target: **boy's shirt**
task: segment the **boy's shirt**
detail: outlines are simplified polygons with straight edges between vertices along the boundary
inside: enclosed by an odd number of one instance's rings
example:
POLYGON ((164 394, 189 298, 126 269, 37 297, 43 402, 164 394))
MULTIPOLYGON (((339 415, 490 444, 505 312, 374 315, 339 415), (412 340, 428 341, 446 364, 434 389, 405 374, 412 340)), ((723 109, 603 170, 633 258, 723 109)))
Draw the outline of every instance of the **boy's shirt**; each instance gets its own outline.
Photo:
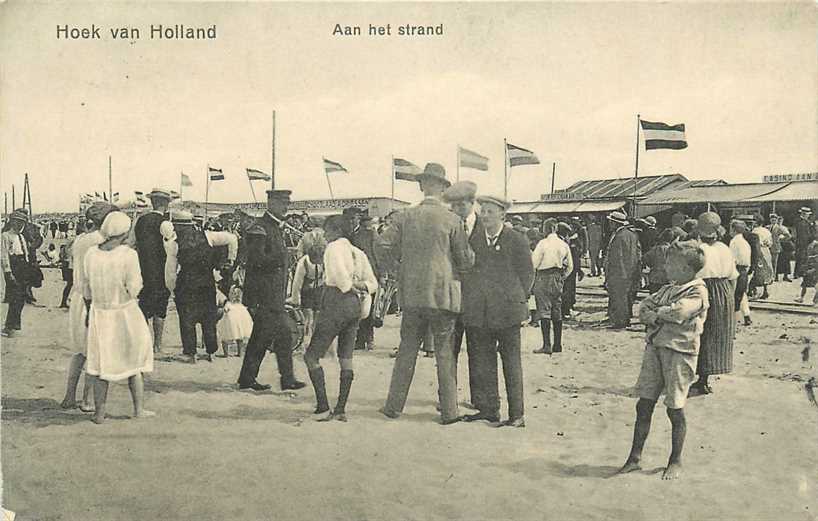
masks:
POLYGON ((341 238, 329 243, 325 249, 324 260, 325 286, 338 288, 342 293, 346 293, 352 289, 354 281, 359 280, 365 283, 370 293, 374 293, 377 289, 377 281, 364 252, 355 247, 345 238, 341 238))
POLYGON ((699 351, 700 339, 709 306, 708 290, 702 279, 696 278, 682 285, 668 284, 642 302, 639 308, 639 320, 648 326, 646 338, 648 344, 658 347, 663 347, 685 354, 697 355, 699 351))

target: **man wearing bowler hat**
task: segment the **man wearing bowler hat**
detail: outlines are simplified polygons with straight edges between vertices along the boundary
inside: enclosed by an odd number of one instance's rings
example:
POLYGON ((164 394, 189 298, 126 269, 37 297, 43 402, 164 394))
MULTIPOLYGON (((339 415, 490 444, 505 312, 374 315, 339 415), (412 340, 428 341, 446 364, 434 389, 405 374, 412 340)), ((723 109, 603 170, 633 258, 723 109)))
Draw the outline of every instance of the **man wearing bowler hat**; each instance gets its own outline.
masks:
POLYGON ((456 315, 461 311, 461 288, 455 272, 468 270, 474 264, 474 254, 471 250, 460 218, 449 210, 441 200, 443 192, 452 184, 447 180, 443 165, 428 162, 422 174, 417 176, 424 199, 419 205, 407 209, 395 216, 393 224, 378 238, 378 247, 383 253, 399 263, 399 287, 402 309, 401 338, 392 375, 388 397, 382 411, 387 417, 397 418, 403 411, 414 373, 418 350, 427 328, 431 327, 435 346, 434 353, 437 363, 438 391, 443 425, 448 425, 461 420, 458 413, 455 365, 453 354, 452 337, 456 315))
POLYGON ((253 316, 254 324, 246 350, 238 382, 240 388, 261 391, 269 389, 270 385, 258 383, 256 379, 267 349, 271 344, 277 360, 282 390, 295 390, 303 388, 305 384, 295 379, 291 348, 292 342, 285 306, 288 272, 288 261, 289 253, 284 241, 284 219, 290 200, 291 190, 267 190, 267 210, 247 233, 247 246, 246 276, 244 288, 244 303, 253 316))

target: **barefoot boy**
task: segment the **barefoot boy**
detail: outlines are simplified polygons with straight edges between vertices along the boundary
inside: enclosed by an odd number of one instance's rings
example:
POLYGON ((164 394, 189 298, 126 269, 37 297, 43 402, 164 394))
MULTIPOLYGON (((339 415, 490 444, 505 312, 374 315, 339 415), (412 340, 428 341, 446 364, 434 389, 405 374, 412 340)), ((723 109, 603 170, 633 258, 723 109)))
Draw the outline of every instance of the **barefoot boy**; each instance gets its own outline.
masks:
POLYGON ((669 249, 666 264, 666 272, 670 283, 644 300, 639 309, 639 320, 647 326, 646 347, 636 389, 640 397, 636 406, 637 417, 634 429, 633 442, 630 454, 620 473, 627 473, 640 469, 641 452, 649 432, 654 408, 659 396, 664 393, 668 416, 672 425, 672 452, 662 478, 666 480, 679 478, 681 471, 681 457, 686 431, 686 422, 683 410, 690 386, 696 379, 695 372, 702 330, 709 305, 707 289, 703 281, 695 276, 704 263, 703 252, 692 242, 673 243, 669 249))

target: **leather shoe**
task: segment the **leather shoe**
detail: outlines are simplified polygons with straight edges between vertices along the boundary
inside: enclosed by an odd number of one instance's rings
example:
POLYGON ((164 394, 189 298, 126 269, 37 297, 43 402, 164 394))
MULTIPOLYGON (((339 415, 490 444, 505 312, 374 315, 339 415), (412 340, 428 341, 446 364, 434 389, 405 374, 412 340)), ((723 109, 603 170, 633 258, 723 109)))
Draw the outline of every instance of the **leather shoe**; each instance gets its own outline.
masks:
POLYGON ((543 347, 533 351, 534 354, 552 354, 551 348, 547 349, 544 347, 543 347))
POLYGON ((499 427, 508 427, 525 428, 525 422, 524 417, 519 417, 519 418, 507 420, 496 426, 499 427))
POLYGON ((478 413, 466 415, 462 417, 462 420, 466 422, 471 422, 484 420, 492 423, 496 423, 500 421, 499 415, 491 414, 490 413, 478 412, 478 413))
POLYGON ((450 425, 456 423, 457 423, 463 420, 463 416, 459 416, 446 420, 441 420, 441 425, 450 425))
POLYGON ((267 384, 261 384, 257 382, 253 382, 249 384, 240 384, 239 387, 240 390, 250 389, 256 391, 263 391, 271 389, 271 386, 267 384))
POLYGON ((303 388, 307 385, 305 383, 292 379, 294 380, 284 381, 281 382, 281 390, 298 390, 303 388))

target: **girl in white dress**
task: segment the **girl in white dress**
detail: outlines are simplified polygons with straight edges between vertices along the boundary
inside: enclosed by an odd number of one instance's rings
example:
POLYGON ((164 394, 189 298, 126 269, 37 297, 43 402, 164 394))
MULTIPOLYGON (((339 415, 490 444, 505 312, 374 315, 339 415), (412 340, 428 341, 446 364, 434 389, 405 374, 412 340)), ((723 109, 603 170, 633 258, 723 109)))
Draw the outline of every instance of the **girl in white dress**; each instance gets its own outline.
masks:
POLYGON ((143 408, 143 382, 142 373, 153 371, 153 354, 151 333, 138 305, 137 297, 143 285, 137 253, 123 243, 127 238, 131 224, 130 218, 122 212, 113 212, 106 217, 100 231, 104 239, 100 245, 90 248, 84 259, 85 281, 83 285, 84 298, 91 301, 87 343, 87 374, 97 377, 94 390, 95 412, 92 420, 96 423, 103 423, 109 381, 117 381, 127 378, 134 406, 134 416, 138 418, 156 415, 143 408))
POLYGON ((229 293, 229 299, 224 305, 224 314, 218 323, 218 331, 223 350, 223 357, 228 357, 228 347, 230 343, 235 342, 237 347, 237 356, 241 356, 243 347, 247 342, 251 334, 253 326, 253 321, 247 309, 242 303, 242 292, 239 287, 233 286, 229 293))

